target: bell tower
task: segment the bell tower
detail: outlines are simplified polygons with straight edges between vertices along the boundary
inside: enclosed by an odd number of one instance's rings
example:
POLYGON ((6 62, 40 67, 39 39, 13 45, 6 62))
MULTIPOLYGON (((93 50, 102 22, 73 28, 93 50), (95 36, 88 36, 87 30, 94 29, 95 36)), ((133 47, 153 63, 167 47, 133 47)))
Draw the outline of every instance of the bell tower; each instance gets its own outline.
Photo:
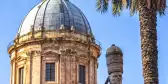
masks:
POLYGON ((30 11, 21 25, 17 34, 17 36, 12 43, 8 46, 8 53, 10 54, 11 70, 11 77, 10 84, 97 84, 97 79, 98 57, 100 56, 100 52, 101 48, 97 40, 95 40, 91 30, 91 28, 87 19, 81 11, 80 9, 75 6, 67 0, 45 0, 37 5, 37 6, 30 11))

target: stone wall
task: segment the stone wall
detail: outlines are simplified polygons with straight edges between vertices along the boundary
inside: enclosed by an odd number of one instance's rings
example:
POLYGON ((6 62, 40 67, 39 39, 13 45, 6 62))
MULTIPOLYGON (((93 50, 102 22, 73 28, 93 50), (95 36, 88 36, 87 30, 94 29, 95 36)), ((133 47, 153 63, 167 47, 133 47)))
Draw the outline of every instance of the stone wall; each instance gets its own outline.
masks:
POLYGON ((20 67, 24 67, 24 84, 78 84, 79 79, 78 76, 79 75, 78 68, 79 65, 84 65, 86 68, 86 84, 97 84, 97 57, 96 48, 95 48, 92 46, 91 45, 90 54, 88 54, 89 48, 88 50, 88 45, 79 43, 77 42, 70 42, 62 41, 64 42, 47 40, 48 41, 44 41, 41 43, 33 43, 22 46, 14 50, 11 59, 11 84, 19 84, 18 81, 18 76, 19 72, 18 72, 20 67), (45 79, 45 64, 49 62, 55 62, 56 64, 56 74, 55 78, 56 78, 54 82, 46 82, 45 79))

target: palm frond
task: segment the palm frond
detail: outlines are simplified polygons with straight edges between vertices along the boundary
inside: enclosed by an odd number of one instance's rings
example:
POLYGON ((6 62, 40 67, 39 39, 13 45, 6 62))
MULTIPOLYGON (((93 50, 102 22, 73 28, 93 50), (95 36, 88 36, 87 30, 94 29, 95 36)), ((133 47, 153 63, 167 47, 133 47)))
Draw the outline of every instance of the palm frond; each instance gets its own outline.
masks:
POLYGON ((127 2, 123 3, 123 0, 112 0, 112 14, 115 16, 120 16, 121 11, 122 11, 124 6, 123 5, 127 4, 125 3, 127 2))
POLYGON ((127 0, 122 0, 122 3, 123 7, 127 7, 127 0))
POLYGON ((160 16, 165 15, 166 4, 166 0, 157 0, 156 9, 157 7, 157 12, 158 12, 160 16))
POLYGON ((139 0, 130 0, 130 4, 131 3, 129 7, 130 7, 130 15, 132 16, 137 13, 139 7, 138 2, 139 4, 139 0))
POLYGON ((130 8, 131 2, 130 0, 126 0, 126 8, 130 8))
POLYGON ((158 12, 160 16, 161 16, 165 14, 166 4, 166 0, 146 0, 146 6, 148 9, 152 9, 151 8, 157 11, 157 14, 158 12))
POLYGON ((108 11, 109 1, 110 0, 97 0, 96 7, 97 5, 97 11, 103 13, 107 12, 108 11))
POLYGON ((155 10, 156 8, 157 13, 162 16, 163 15, 165 14, 166 4, 166 0, 97 0, 97 5, 96 3, 97 7, 97 11, 102 12, 100 13, 104 13, 108 11, 109 5, 111 1, 112 9, 112 14, 115 16, 120 16, 120 14, 124 7, 125 8, 126 8, 130 10, 130 15, 132 16, 138 12, 139 10, 139 2, 144 2, 144 6, 146 6, 146 8, 151 9, 151 8, 155 10))

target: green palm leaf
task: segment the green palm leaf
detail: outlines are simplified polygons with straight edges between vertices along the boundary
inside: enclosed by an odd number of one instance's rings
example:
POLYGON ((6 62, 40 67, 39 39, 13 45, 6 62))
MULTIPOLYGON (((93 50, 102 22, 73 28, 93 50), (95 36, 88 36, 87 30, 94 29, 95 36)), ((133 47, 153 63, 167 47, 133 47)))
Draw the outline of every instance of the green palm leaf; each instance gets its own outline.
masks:
POLYGON ((97 11, 101 13, 106 13, 108 11, 110 3, 112 6, 112 14, 115 16, 120 16, 120 14, 124 7, 125 8, 126 8, 130 10, 130 14, 131 16, 137 13, 139 11, 138 7, 139 9, 139 1, 143 1, 146 2, 146 7, 149 9, 153 8, 157 10, 157 13, 159 13, 159 15, 163 15, 165 14, 166 4, 166 0, 155 0, 157 1, 151 0, 97 0, 96 7, 97 5, 97 11))

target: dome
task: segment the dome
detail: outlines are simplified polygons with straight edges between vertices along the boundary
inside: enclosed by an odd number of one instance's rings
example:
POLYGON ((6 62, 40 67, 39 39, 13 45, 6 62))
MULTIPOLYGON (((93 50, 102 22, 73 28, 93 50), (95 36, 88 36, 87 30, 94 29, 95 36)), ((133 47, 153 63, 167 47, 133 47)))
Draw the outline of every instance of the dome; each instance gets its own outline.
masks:
POLYGON ((40 3, 32 9, 29 13, 25 18, 20 26, 19 30, 17 35, 21 36, 26 34, 32 31, 36 32, 37 31, 46 31, 53 30, 57 31, 63 28, 66 30, 71 30, 73 28, 74 31, 81 34, 91 34, 91 29, 89 23, 86 18, 84 14, 83 14, 79 8, 78 8, 73 4, 67 0, 46 0, 40 3))
POLYGON ((121 49, 117 46, 116 46, 113 44, 112 46, 108 48, 106 53, 107 55, 115 53, 122 54, 123 54, 121 49))

